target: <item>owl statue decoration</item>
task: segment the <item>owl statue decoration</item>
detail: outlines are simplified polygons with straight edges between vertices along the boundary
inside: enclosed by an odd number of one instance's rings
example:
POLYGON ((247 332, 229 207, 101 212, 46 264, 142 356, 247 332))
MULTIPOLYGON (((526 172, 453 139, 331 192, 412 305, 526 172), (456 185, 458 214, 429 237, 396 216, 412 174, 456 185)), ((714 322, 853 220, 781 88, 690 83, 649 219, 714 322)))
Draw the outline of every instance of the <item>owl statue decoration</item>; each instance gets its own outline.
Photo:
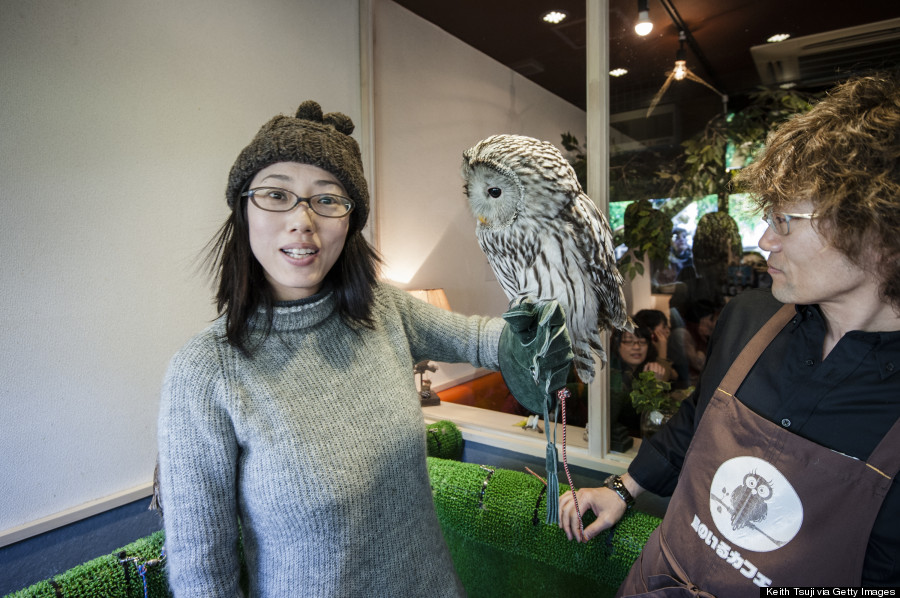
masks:
POLYGON ((616 266, 612 234, 607 220, 581 188, 573 168, 553 144, 529 137, 514 135, 495 135, 483 140, 464 152, 462 170, 469 206, 477 221, 476 234, 479 244, 512 306, 527 298, 537 303, 556 300, 563 309, 573 348, 576 373, 583 382, 588 383, 594 378, 594 351, 604 364, 607 358, 599 336, 602 329, 632 330, 622 289, 623 280, 616 266))

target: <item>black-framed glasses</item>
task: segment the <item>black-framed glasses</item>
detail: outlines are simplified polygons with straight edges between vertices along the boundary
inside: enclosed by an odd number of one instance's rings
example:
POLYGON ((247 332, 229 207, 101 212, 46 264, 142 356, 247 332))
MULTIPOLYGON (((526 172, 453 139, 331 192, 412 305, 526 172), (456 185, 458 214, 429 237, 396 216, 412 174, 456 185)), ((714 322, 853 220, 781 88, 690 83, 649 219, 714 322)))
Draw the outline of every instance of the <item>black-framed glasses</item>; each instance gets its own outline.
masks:
POLYGON ((318 194, 307 198, 301 197, 290 191, 280 188, 263 187, 248 190, 240 195, 249 197, 255 206, 265 211, 274 212, 287 212, 293 210, 299 203, 305 203, 315 213, 321 216, 332 218, 340 218, 345 216, 353 210, 354 204, 352 199, 335 194, 318 194))
POLYGON ((778 234, 782 236, 787 236, 790 232, 790 221, 793 219, 813 219, 819 216, 814 213, 791 213, 777 212, 771 209, 764 215, 763 219, 767 224, 771 228, 778 234))
POLYGON ((642 339, 625 339, 623 338, 620 342, 621 345, 642 347, 646 347, 649 345, 649 341, 646 339, 640 338, 642 339))

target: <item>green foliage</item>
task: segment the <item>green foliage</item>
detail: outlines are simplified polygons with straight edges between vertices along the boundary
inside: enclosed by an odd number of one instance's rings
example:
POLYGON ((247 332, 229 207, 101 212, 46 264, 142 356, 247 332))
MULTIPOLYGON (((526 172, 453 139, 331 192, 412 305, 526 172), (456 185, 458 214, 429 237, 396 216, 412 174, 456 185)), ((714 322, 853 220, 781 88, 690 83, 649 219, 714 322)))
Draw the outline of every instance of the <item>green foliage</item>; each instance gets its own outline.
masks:
POLYGON ((632 252, 623 257, 619 264, 619 269, 632 279, 638 274, 642 275, 644 270, 643 262, 645 255, 649 257, 651 261, 661 261, 667 258, 670 246, 672 225, 670 214, 656 209, 648 199, 642 199, 633 202, 626 207, 624 214, 624 242, 632 252))
POLYGON ((671 396, 671 384, 658 379, 653 372, 646 371, 640 373, 633 381, 630 396, 635 409, 639 413, 647 411, 671 411, 677 407, 677 403, 671 396))
POLYGON ((809 110, 817 95, 790 90, 761 88, 749 96, 745 106, 728 115, 721 114, 712 118, 701 132, 682 143, 683 151, 677 159, 663 166, 657 175, 672 182, 672 196, 696 198, 711 195, 719 196, 719 209, 725 211, 728 202, 727 194, 732 185, 732 174, 735 170, 753 161, 763 147, 768 132, 782 122, 794 115, 809 110))
MULTIPOLYGON (((744 105, 730 115, 720 114, 712 118, 701 132, 682 143, 680 153, 667 153, 663 151, 620 152, 610 157, 610 223, 617 222, 622 209, 617 202, 632 201, 624 210, 624 234, 613 239, 616 244, 624 243, 632 251, 619 262, 620 271, 631 279, 644 273, 643 261, 646 254, 652 261, 666 259, 671 238, 671 217, 691 202, 703 198, 714 197, 719 211, 727 212, 739 222, 757 217, 744 210, 731 209, 728 192, 732 189, 732 172, 753 160, 764 145, 766 136, 771 129, 792 116, 810 109, 817 95, 790 90, 761 88, 748 96, 744 105), (661 210, 654 209, 647 198, 671 198, 661 210)), ((562 144, 582 186, 586 190, 587 176, 586 150, 575 136, 567 132, 562 134, 562 144)))

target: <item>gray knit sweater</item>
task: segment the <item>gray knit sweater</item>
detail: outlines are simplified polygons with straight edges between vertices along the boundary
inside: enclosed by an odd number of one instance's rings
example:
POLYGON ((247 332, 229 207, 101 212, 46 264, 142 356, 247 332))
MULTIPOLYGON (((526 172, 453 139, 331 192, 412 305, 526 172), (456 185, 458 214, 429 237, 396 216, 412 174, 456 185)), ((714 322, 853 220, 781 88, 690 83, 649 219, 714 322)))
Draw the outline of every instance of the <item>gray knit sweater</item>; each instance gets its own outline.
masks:
POLYGON ((176 597, 239 596, 238 537, 242 531, 251 595, 255 597, 334 596, 434 597, 463 595, 435 514, 426 465, 425 429, 412 371, 414 363, 425 358, 497 368, 497 348, 503 320, 457 315, 428 305, 391 286, 378 285, 373 310, 375 329, 351 328, 338 316, 331 292, 275 308, 273 331, 248 359, 225 342, 222 318, 185 345, 172 360, 163 387, 158 434, 169 578, 176 597))

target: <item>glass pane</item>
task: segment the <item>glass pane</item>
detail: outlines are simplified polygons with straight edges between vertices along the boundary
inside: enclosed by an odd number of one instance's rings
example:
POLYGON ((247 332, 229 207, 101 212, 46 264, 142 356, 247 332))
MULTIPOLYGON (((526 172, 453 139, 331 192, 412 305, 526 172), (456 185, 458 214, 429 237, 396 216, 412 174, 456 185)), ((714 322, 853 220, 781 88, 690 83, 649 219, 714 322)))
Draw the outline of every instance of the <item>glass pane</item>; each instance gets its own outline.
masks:
POLYGON ((645 389, 644 370, 656 369, 671 387, 659 397, 683 398, 686 389, 695 384, 702 369, 707 342, 721 308, 737 293, 771 284, 765 265, 767 254, 756 244, 766 228, 745 197, 729 186, 734 173, 752 160, 774 125, 807 106, 809 101, 852 71, 873 67, 896 68, 900 60, 892 53, 840 30, 852 26, 875 30, 887 26, 888 9, 868 3, 858 11, 836 1, 813 17, 789 3, 762 0, 754 3, 724 1, 666 0, 648 3, 653 29, 645 38, 636 35, 637 8, 633 2, 610 0, 610 222, 616 233, 616 253, 625 278, 630 312, 640 327, 634 334, 614 334, 610 344, 610 404, 614 438, 622 449, 643 434, 641 411, 652 410, 652 400, 635 407, 631 391, 645 389), (857 64, 848 68, 839 52, 817 56, 819 71, 799 56, 802 39, 813 34, 817 40, 853 45, 857 64), (767 43, 767 37, 777 33, 789 34, 788 41, 767 43))

